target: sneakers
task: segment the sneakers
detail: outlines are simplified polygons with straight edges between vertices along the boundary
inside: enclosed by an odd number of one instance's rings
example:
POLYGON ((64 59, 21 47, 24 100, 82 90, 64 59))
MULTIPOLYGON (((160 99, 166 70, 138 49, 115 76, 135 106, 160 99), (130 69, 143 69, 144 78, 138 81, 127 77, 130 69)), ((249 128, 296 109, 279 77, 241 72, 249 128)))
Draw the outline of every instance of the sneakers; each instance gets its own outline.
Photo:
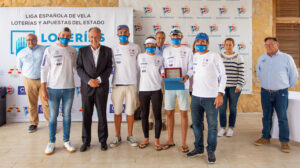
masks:
POLYGON ((30 133, 34 133, 33 132, 37 131, 37 126, 35 125, 30 125, 28 129, 29 134, 30 133))
POLYGON ((212 164, 216 162, 216 158, 214 152, 209 152, 207 153, 208 155, 208 163, 212 164))
POLYGON ((116 136, 112 142, 110 143, 110 147, 113 147, 111 148, 118 146, 121 142, 121 138, 116 136))
POLYGON ((138 145, 137 141, 135 140, 133 136, 129 136, 128 138, 127 136, 127 142, 129 142, 132 147, 137 147, 138 145))
POLYGON ((290 148, 287 142, 281 142, 281 151, 285 153, 290 153, 290 148))
POLYGON ((66 142, 64 142, 64 147, 68 152, 72 153, 76 151, 74 145, 73 147, 71 143, 70 142, 70 141, 66 142))
POLYGON ((234 131, 233 130, 232 128, 229 128, 226 133, 226 136, 229 137, 233 136, 234 131))
POLYGON ((258 146, 265 145, 265 144, 269 144, 270 142, 270 140, 269 139, 261 138, 257 140, 257 142, 256 140, 254 144, 258 146))
POLYGON ((44 154, 47 155, 52 155, 54 153, 55 147, 55 143, 48 143, 48 144, 45 150, 44 154))
POLYGON ((187 157, 193 157, 200 156, 205 152, 202 150, 194 149, 194 150, 186 154, 187 157))
POLYGON ((218 133, 218 137, 222 137, 225 133, 226 132, 225 128, 221 128, 219 132, 218 133))

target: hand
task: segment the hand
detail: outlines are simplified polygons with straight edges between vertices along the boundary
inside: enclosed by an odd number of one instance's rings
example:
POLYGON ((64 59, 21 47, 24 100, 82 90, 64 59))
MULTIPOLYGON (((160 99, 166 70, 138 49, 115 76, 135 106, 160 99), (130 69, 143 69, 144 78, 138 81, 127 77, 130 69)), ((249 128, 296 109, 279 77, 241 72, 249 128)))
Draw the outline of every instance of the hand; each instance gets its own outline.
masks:
POLYGON ((96 79, 91 79, 88 84, 92 87, 95 88, 100 86, 99 83, 100 82, 96 79))
POLYGON ((215 100, 214 105, 215 103, 217 109, 218 108, 223 104, 223 94, 221 93, 219 93, 215 100))
POLYGON ((161 77, 162 79, 165 78, 165 73, 161 73, 161 77))
POLYGON ((49 98, 48 93, 46 89, 43 89, 42 92, 42 96, 45 101, 48 101, 49 98))
POLYGON ((189 78, 188 74, 187 76, 186 74, 183 78, 183 81, 179 81, 182 83, 185 83, 189 78))
POLYGON ((235 89, 235 93, 239 93, 241 90, 237 88, 235 89))

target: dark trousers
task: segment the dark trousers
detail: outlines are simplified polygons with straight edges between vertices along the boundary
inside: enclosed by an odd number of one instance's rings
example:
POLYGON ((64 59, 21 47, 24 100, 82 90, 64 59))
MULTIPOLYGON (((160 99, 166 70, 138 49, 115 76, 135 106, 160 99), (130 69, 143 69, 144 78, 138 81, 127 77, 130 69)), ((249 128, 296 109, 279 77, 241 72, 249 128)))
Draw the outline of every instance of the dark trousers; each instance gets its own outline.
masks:
POLYGON ((275 109, 277 114, 279 127, 279 138, 280 142, 289 142, 289 128, 287 116, 286 112, 288 107, 288 89, 284 89, 274 92, 270 92, 262 88, 261 91, 261 101, 263 112, 263 116, 262 120, 263 124, 263 131, 262 129, 263 138, 268 139, 272 138, 271 137, 270 133, 272 128, 272 120, 274 109, 275 109))
POLYGON ((237 111, 237 104, 239 97, 241 93, 242 92, 236 93, 235 92, 236 87, 226 87, 224 96, 223 97, 223 104, 220 106, 219 111, 220 126, 223 128, 226 128, 227 122, 227 117, 226 113, 227 107, 227 101, 229 101, 229 112, 230 110, 229 117, 229 127, 234 128, 235 126, 237 111))
POLYGON ((161 133, 162 121, 161 112, 163 96, 161 90, 157 90, 159 91, 141 91, 139 92, 139 96, 141 112, 142 125, 144 136, 145 138, 149 138, 149 119, 148 121, 149 115, 150 101, 152 102, 152 106, 155 122, 155 138, 159 138, 161 133))
POLYGON ((82 140, 84 144, 88 144, 89 145, 91 141, 91 128, 94 105, 96 106, 98 118, 98 138, 100 143, 106 143, 108 136, 108 132, 107 121, 106 112, 107 102, 108 92, 100 93, 96 91, 95 91, 93 95, 91 96, 86 96, 82 95, 82 99, 83 111, 82 116, 83 114, 82 134, 82 140))
POLYGON ((204 112, 206 112, 206 117, 208 126, 207 145, 207 152, 213 152, 216 150, 217 144, 217 137, 218 117, 218 112, 214 103, 215 99, 216 98, 205 98, 193 96, 192 95, 191 106, 192 121, 195 140, 194 145, 196 150, 197 149, 201 151, 204 151, 203 133, 204 127, 204 122, 203 124, 204 116, 204 112))

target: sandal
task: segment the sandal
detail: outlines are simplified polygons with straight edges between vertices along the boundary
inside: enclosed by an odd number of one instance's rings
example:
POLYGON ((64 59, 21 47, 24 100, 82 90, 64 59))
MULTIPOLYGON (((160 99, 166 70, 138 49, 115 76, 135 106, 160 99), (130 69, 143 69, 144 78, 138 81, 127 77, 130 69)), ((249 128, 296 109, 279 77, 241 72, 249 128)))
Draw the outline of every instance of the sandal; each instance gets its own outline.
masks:
POLYGON ((142 149, 146 148, 149 144, 149 142, 147 143, 143 143, 139 144, 138 148, 139 147, 141 149, 142 149))
POLYGON ((181 150, 184 154, 185 153, 189 152, 189 147, 187 146, 181 146, 181 150))
POLYGON ((170 148, 175 146, 175 144, 166 144, 161 147, 163 148, 161 149, 166 150, 170 148))
POLYGON ((161 151, 163 149, 161 145, 155 145, 154 149, 157 151, 161 151))

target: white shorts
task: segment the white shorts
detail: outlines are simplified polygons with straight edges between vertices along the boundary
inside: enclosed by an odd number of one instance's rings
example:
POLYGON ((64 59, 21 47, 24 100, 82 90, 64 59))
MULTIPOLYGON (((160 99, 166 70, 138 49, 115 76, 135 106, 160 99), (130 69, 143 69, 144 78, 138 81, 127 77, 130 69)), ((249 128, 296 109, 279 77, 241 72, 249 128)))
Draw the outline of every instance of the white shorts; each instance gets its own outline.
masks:
POLYGON ((137 93, 137 89, 136 85, 128 85, 126 86, 114 86, 112 90, 112 94, 111 97, 114 109, 114 114, 117 115, 121 114, 123 110, 123 104, 125 98, 125 113, 130 116, 134 115, 134 113, 136 109, 137 93))

